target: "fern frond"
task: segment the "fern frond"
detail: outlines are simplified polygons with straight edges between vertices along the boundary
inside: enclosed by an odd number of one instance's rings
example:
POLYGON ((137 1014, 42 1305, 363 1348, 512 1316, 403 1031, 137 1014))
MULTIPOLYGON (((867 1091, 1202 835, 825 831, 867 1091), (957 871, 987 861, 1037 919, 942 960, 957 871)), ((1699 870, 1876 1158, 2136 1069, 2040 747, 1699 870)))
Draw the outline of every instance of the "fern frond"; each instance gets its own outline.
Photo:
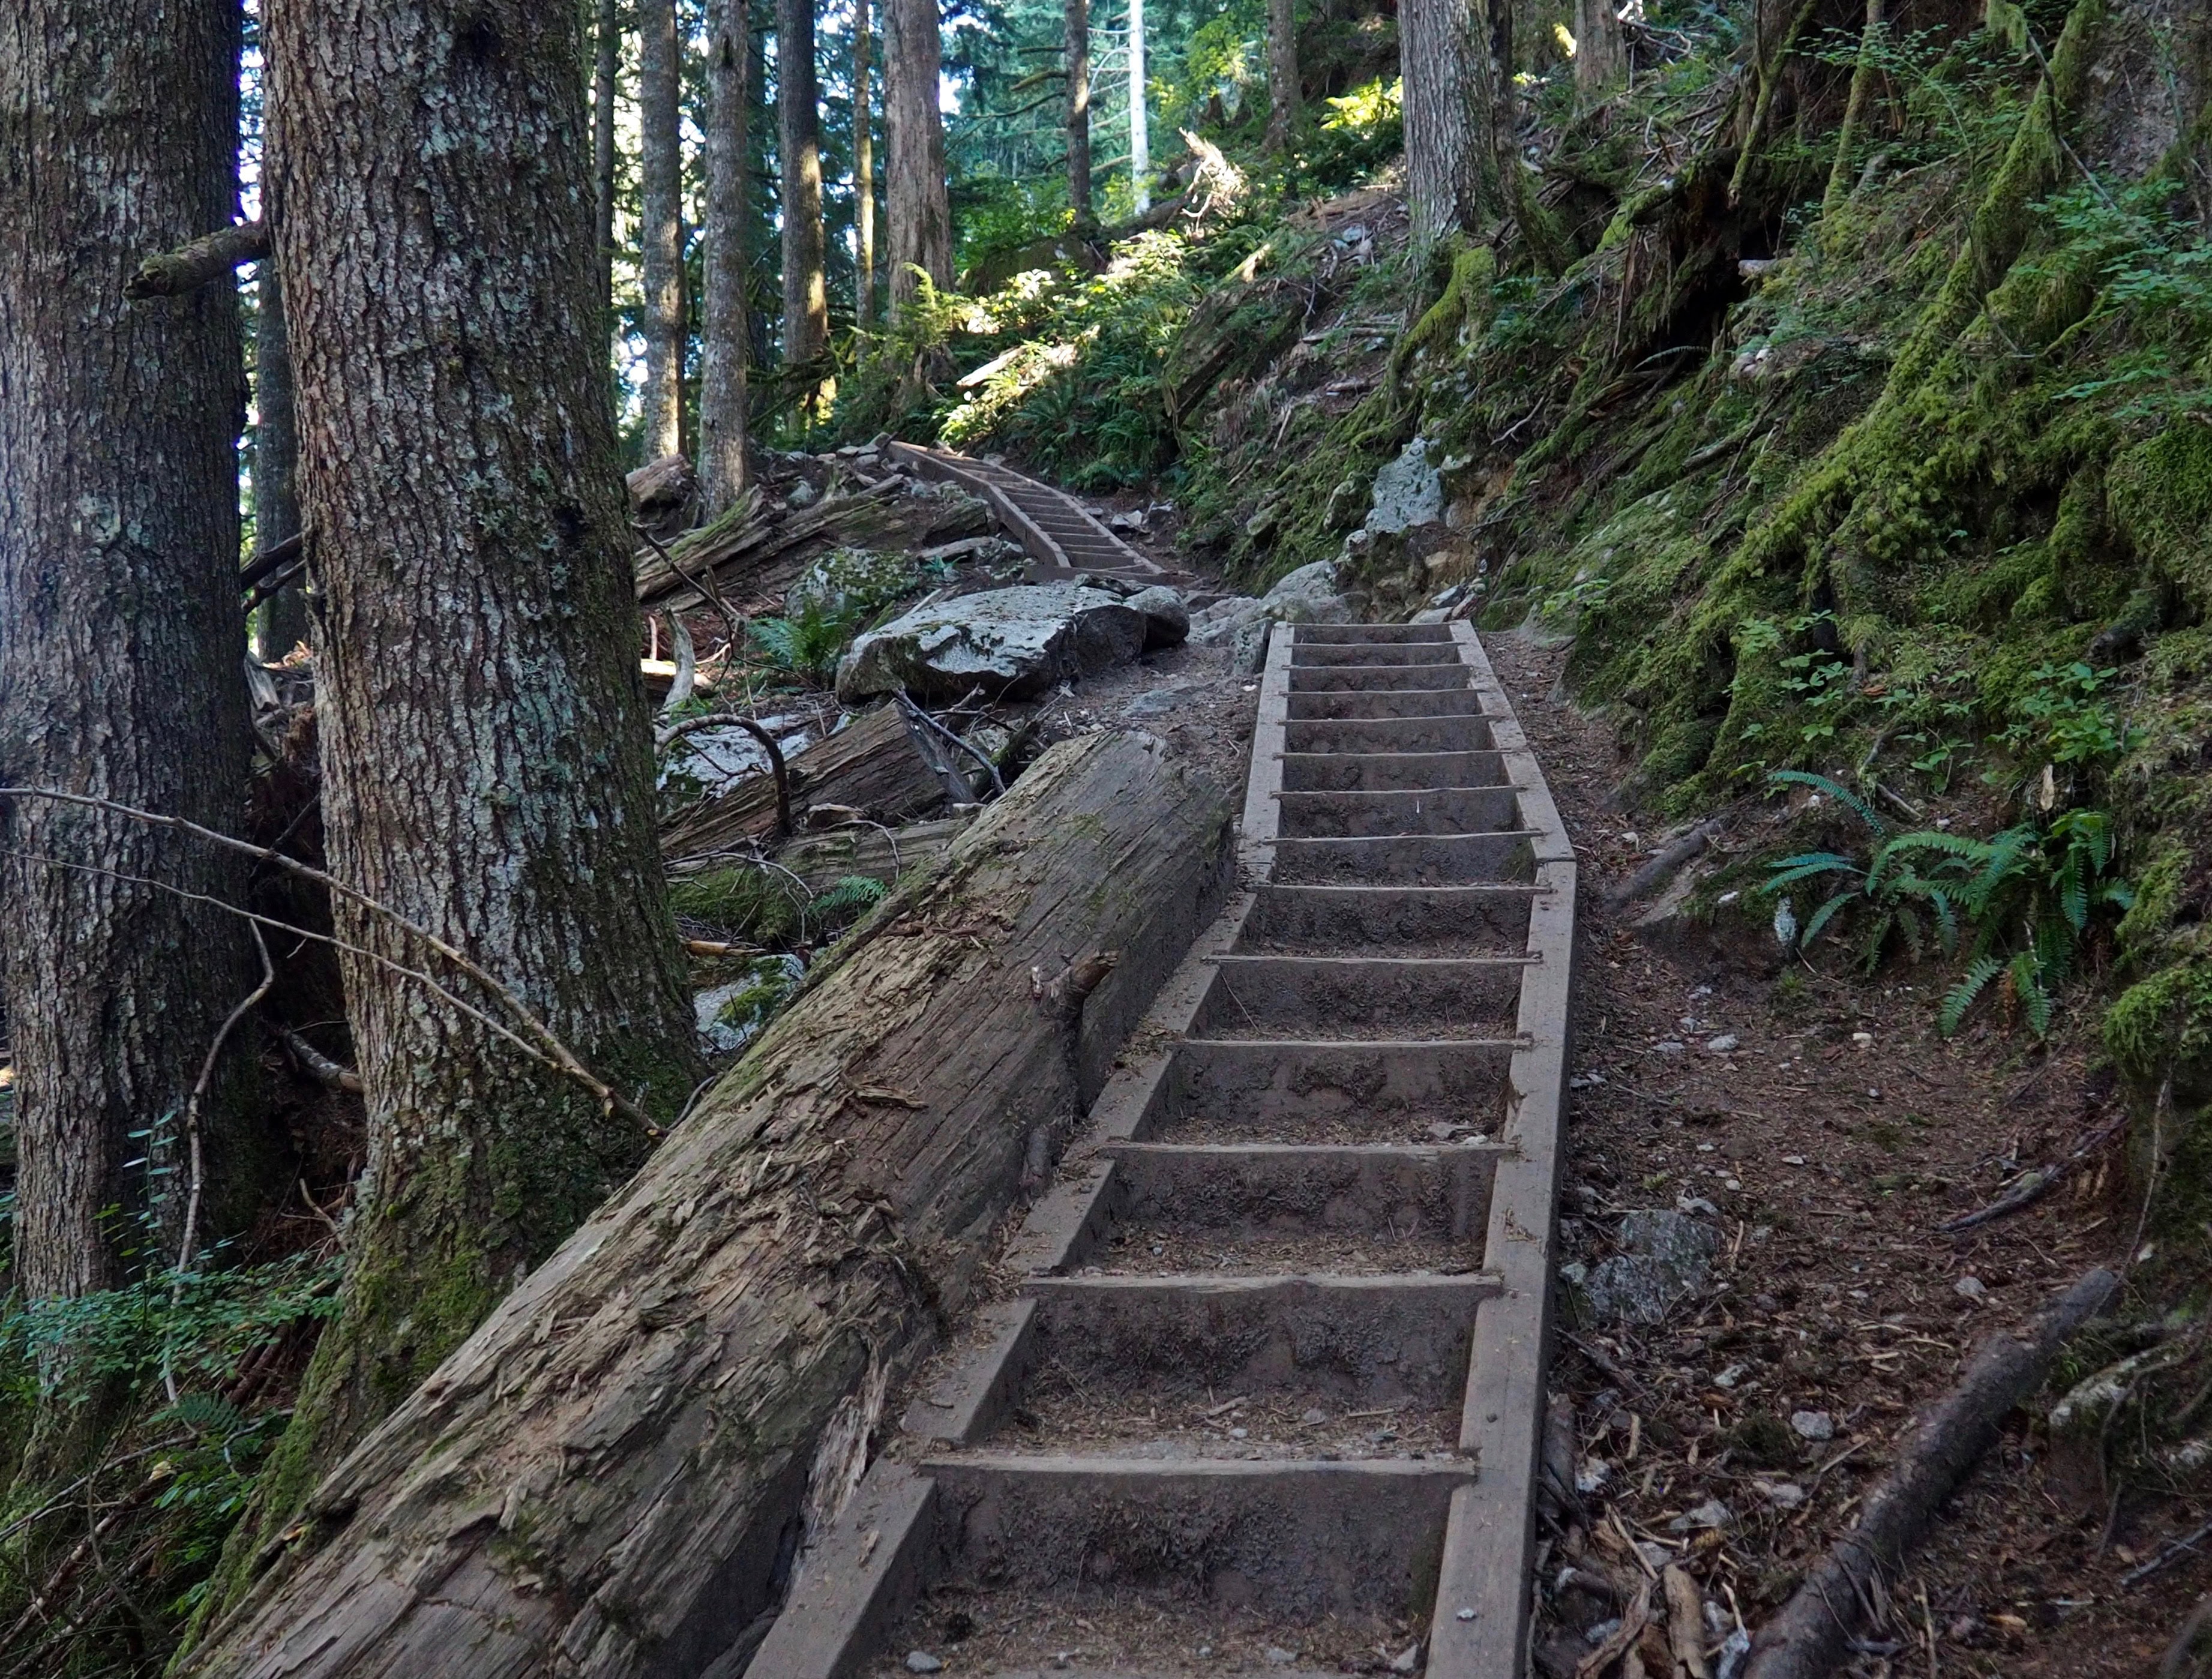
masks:
POLYGON ((1946 995, 1938 1017, 1939 1030, 1945 1037, 1954 1035, 1965 1016, 1986 988, 2004 970, 2004 964, 1995 957, 1982 956, 1971 962, 1963 977, 1946 995))
POLYGON ((1788 782, 1807 785, 1832 796, 1854 811, 1877 836, 1887 835, 1887 825, 1864 800, 1831 777, 1813 772, 1796 770, 1784 770, 1770 772, 1769 782, 1788 782))

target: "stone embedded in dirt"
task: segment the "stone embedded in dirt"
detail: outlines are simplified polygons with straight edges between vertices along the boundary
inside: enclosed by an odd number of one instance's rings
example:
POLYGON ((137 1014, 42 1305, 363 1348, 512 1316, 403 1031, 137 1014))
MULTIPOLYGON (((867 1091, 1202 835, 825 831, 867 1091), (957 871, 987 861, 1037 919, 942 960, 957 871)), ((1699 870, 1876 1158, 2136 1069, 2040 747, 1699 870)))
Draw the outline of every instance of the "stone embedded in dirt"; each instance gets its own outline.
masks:
POLYGON ((1703 1287, 1722 1240, 1718 1229, 1682 1213, 1655 1209, 1630 1212, 1622 1220, 1617 1238, 1620 1252, 1576 1277, 1580 1266, 1562 1267, 1562 1277, 1578 1286, 1583 1299, 1594 1320, 1650 1325, 1662 1322, 1677 1301, 1703 1287))
POLYGON ((1722 1034, 1711 1038, 1704 1047, 1710 1053, 1724 1055, 1736 1050, 1740 1045, 1740 1039, 1734 1034, 1722 1034))
POLYGON ((1779 1508, 1791 1510, 1802 1507, 1807 1500, 1808 1494, 1803 1487, 1793 1482, 1773 1483, 1754 1482, 1754 1487, 1762 1492, 1770 1503, 1779 1508))
POLYGON ((1800 1437, 1809 1441, 1824 1442, 1832 1439, 1835 1433, 1833 1419, 1830 1413, 1824 1411, 1801 1410, 1793 1413, 1790 1420, 1791 1428, 1800 1437))
POLYGON ((1067 584, 1017 587, 963 596, 916 610, 856 639, 838 666, 838 697, 848 703, 904 689, 921 704, 951 704, 978 687, 994 697, 1030 698, 1064 681, 1090 676, 1133 661, 1145 648, 1148 622, 1145 614, 1109 592, 1067 584))
POLYGON ((1297 1660, 1297 1652, 1278 1646, 1269 1646, 1263 1650, 1263 1659, 1271 1665, 1287 1666, 1297 1660))
POLYGON ((1734 1525, 1735 1518, 1729 1507, 1718 1500, 1709 1500, 1668 1523, 1668 1531, 1685 1533, 1700 1530, 1723 1530, 1734 1525))
POLYGON ((1668 1039, 1657 1042, 1653 1047, 1655 1053, 1671 1055, 1684 1053, 1687 1047, 1686 1043, 1678 1040, 1668 1039))
POLYGON ((944 1662, 927 1652, 917 1650, 908 1653, 903 1664, 909 1672, 925 1674, 943 1671, 944 1662))
POLYGON ((1422 1644, 1416 1642, 1389 1661, 1389 1668, 1393 1673, 1409 1674, 1416 1672, 1419 1668, 1422 1652, 1422 1644))
POLYGON ((905 554, 846 546, 835 548, 812 560, 785 592, 784 605, 787 615, 796 618, 811 611, 825 616, 844 617, 873 610, 915 590, 918 580, 913 562, 905 554))
POLYGON ((1177 591, 1164 585, 1152 585, 1127 596, 1123 604, 1144 615, 1146 624, 1145 650, 1148 652, 1182 644, 1190 634, 1191 616, 1183 596, 1177 591))
POLYGON ((1959 1278, 1954 1285, 1954 1293, 1966 1299, 1978 1300, 1986 1297, 1987 1287, 1978 1278, 1970 1274, 1959 1278))
POLYGON ((1407 444, 1399 455, 1377 471, 1364 528, 1374 533, 1397 534, 1413 528, 1442 521, 1444 516, 1443 494, 1439 469, 1430 462, 1427 441, 1417 436, 1407 444))
POLYGON ((1302 1414, 1302 1420, 1309 1426, 1318 1426, 1325 1423, 1328 1420, 1327 1414, 1319 1408, 1310 1408, 1302 1414))

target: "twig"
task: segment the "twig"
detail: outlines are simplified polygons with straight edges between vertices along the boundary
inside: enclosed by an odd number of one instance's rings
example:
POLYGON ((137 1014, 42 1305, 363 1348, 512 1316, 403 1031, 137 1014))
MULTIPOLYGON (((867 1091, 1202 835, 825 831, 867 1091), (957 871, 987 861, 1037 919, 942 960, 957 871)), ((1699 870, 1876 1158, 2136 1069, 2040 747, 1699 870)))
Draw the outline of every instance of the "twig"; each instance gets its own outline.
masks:
POLYGON ((918 721, 976 759, 989 776, 995 792, 1002 796, 1006 791, 1006 784, 997 766, 983 751, 964 738, 946 728, 901 689, 893 697, 908 720, 918 721))
POLYGON ((2121 1576, 2120 1585, 2130 1589, 2163 1570, 2185 1555, 2191 1552, 2206 1539, 2212 1536, 2212 1520, 2180 1538, 2167 1542, 2152 1558, 2121 1576))
POLYGON ((1648 1391, 1640 1382, 1603 1351, 1583 1337, 1571 1331, 1561 1330, 1561 1335, 1604 1375, 1626 1390, 1631 1395, 1648 1402, 1648 1391))
POLYGON ((1936 1233, 1957 1233, 2014 1214, 2039 1201, 2081 1165, 2109 1142, 2128 1123, 2125 1116, 2099 1128, 2057 1162, 2022 1173, 2004 1193, 1989 1205, 1936 1226, 1936 1233))
POLYGON ((276 1029, 279 1038, 312 1077, 329 1088, 353 1094, 362 1094, 366 1087, 359 1074, 316 1050, 298 1031, 281 1025, 276 1029))
MULTIPOLYGON (((454 946, 417 922, 320 870, 273 849, 233 837, 178 816, 160 814, 94 796, 29 786, 0 786, 0 800, 30 798, 100 810, 186 836, 276 865, 416 937, 499 1000, 541 1045, 532 1055, 585 1086, 608 1112, 621 1112, 658 1138, 661 1129, 632 1101, 597 1076, 545 1025, 514 990, 454 946)), ((149 879, 136 879, 136 883, 174 891, 269 926, 337 946, 428 982, 449 1000, 520 1047, 529 1047, 515 1031, 501 1025, 424 976, 364 949, 193 892, 149 879)), ((134 877, 20 851, 15 855, 60 867, 87 868, 131 881, 134 877)), ((781 773, 778 782, 780 815, 787 822, 787 795, 781 773)), ((781 766, 781 755, 770 746, 772 761, 781 766)))
POLYGON ((183 295, 212 283, 245 264, 264 260, 270 253, 270 233, 264 221, 258 218, 216 230, 174 250, 146 258, 123 287, 125 296, 134 301, 183 295))

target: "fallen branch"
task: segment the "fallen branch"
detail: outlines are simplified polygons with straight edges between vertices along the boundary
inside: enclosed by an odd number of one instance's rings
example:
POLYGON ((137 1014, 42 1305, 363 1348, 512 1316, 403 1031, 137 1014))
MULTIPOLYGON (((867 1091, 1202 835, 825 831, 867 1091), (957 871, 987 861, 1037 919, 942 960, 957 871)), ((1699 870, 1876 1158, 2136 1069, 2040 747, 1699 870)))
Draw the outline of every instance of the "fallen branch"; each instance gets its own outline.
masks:
POLYGON ((264 222, 258 218, 212 232, 173 251, 146 258, 124 287, 125 296, 135 301, 187 294, 226 276, 245 264, 262 260, 270 255, 270 235, 264 222))
POLYGON ((288 1027, 278 1026, 277 1036, 312 1078, 331 1089, 353 1094, 362 1093, 364 1086, 358 1073, 321 1054, 298 1032, 288 1027))
POLYGON ((2002 1195, 1988 1205, 1936 1226, 1936 1233, 1949 1234, 1960 1232, 2016 1213, 2039 1201, 2075 1170, 2101 1150, 2128 1124, 2126 1114, 2088 1135, 2060 1161, 2022 1173, 2002 1195))
POLYGON ((2021 1336, 2002 1331, 1984 1343, 1951 1394, 1924 1417, 1883 1484, 1865 1502, 1857 1527, 1840 1538, 1788 1602, 1757 1633, 1745 1679, 1824 1679, 1850 1654, 1865 1603, 1931 1525, 1937 1511, 1994 1444, 2004 1417, 2043 1385, 2060 1351, 2082 1326, 2112 1301, 2120 1285, 2114 1274, 2099 1268, 2081 1277, 2021 1336))
POLYGON ((1645 863, 1626 883, 1607 893, 1608 905, 1616 909, 1624 907, 1661 886, 1706 849, 1725 827, 1725 818, 1715 818, 1703 823, 1669 843, 1645 863))

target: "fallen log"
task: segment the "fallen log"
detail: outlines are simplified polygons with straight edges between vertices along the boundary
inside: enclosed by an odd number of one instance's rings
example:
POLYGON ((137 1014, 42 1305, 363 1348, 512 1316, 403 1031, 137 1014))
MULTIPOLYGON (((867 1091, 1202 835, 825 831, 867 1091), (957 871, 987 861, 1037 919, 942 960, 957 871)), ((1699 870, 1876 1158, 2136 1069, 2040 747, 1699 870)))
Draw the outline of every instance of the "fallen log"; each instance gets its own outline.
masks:
POLYGON ((473 1679, 697 1675, 775 1604, 804 1508, 859 1469, 821 1449, 825 1439, 866 1445, 887 1395, 961 1304, 1017 1194, 1034 1134, 1064 1141, 1149 999, 1225 891, 1232 850, 1226 800, 1139 736, 1100 733, 1054 746, 957 842, 940 869, 898 891, 817 968, 806 990, 643 1168, 318 1487, 288 1552, 257 1560, 267 1572, 182 1672, 227 1679, 452 1675, 473 1679), (1039 1001, 1032 970, 1064 979, 1055 1007, 1039 1001))
MULTIPOLYGON (((794 752, 787 761, 793 821, 803 824, 807 807, 819 803, 851 806, 873 819, 893 821, 924 810, 945 796, 937 778, 917 751, 896 708, 885 704, 858 716, 848 727, 794 752)), ((662 855, 672 861, 733 850, 770 835, 778 824, 777 791, 773 776, 763 773, 685 809, 661 828, 662 855)))
POLYGON ((1888 1476, 1866 1501, 1857 1526, 1838 1541, 1788 1602, 1756 1634, 1744 1679, 1823 1679, 1842 1664, 1875 1595, 1933 1523, 1937 1511, 1994 1444, 2005 1415, 2042 1387, 2060 1351, 2079 1329, 2108 1305, 2120 1287, 2113 1273, 2100 1268, 2088 1272, 2021 1333, 2000 1332, 1982 1346, 1954 1391, 1923 1419, 1888 1476))

